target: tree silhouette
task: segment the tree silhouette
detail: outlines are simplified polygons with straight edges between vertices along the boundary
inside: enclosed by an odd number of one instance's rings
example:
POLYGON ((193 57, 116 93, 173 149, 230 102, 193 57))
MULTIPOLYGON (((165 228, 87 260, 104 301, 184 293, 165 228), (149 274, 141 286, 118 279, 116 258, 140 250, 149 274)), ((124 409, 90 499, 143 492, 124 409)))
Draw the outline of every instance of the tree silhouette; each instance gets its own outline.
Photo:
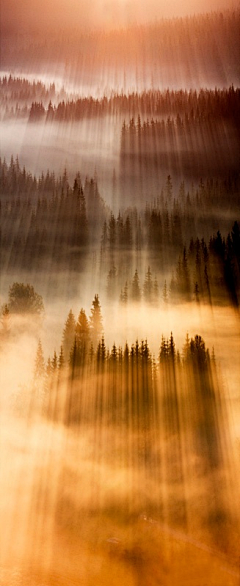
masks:
POLYGON ((37 293, 32 285, 15 282, 9 289, 9 300, 8 305, 10 313, 16 313, 42 315, 44 308, 42 296, 37 293))
POLYGON ((58 359, 58 366, 59 370, 62 370, 64 366, 65 363, 64 358, 63 346, 61 344, 60 351, 58 359))
POLYGON ((112 266, 109 271, 107 278, 107 294, 109 297, 113 297, 116 291, 116 285, 117 271, 115 266, 112 266))
POLYGON ((97 344, 102 335, 103 331, 102 319, 101 308, 98 294, 95 294, 92 304, 91 310, 90 321, 89 319, 90 325, 90 333, 94 347, 96 347, 97 344))
POLYGON ((146 274, 144 283, 143 288, 143 292, 145 301, 150 302, 148 303, 152 302, 153 296, 153 284, 151 270, 149 266, 146 274))
POLYGON ((167 303, 168 299, 167 284, 166 279, 164 282, 163 291, 162 295, 164 303, 167 303))
POLYGON ((90 328, 88 320, 84 309, 82 308, 80 311, 76 325, 76 330, 75 328, 76 333, 76 337, 77 341, 86 344, 89 342, 90 336, 90 328))
POLYGON ((70 352, 74 342, 76 330, 76 324, 74 316, 72 310, 70 310, 66 321, 64 326, 62 343, 64 360, 68 362, 69 358, 70 352))
POLYGON ((34 376, 34 380, 36 381, 40 379, 41 380, 45 374, 45 365, 42 346, 40 339, 39 338, 37 349, 36 357, 35 361, 34 376))
POLYGON ((121 291, 120 296, 120 303, 125 304, 125 306, 128 302, 128 283, 126 280, 124 287, 121 291))
POLYGON ((137 268, 136 270, 133 279, 131 289, 131 297, 133 301, 140 301, 141 297, 141 292, 139 284, 139 278, 137 268))

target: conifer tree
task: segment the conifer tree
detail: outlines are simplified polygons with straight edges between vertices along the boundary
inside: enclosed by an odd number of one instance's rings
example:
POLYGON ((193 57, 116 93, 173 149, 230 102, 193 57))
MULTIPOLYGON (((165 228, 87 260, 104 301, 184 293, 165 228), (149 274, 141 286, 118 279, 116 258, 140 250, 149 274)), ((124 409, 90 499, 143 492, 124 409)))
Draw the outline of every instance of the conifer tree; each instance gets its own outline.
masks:
POLYGON ((67 318, 63 332, 63 337, 62 342, 64 361, 68 362, 71 349, 73 345, 75 337, 76 324, 74 316, 72 310, 70 310, 67 318))
POLYGON ((116 289, 116 283, 117 271, 115 266, 113 265, 110 269, 107 278, 107 295, 110 297, 114 297, 114 296, 116 289))
POLYGON ((91 310, 90 321, 89 319, 90 325, 90 333, 94 348, 97 344, 102 335, 103 331, 102 318, 101 308, 98 294, 95 294, 92 304, 91 310))
POLYGON ((54 372, 57 370, 58 365, 58 361, 56 351, 54 351, 54 353, 51 363, 53 373, 54 372))
POLYGON ((132 300, 137 302, 140 301, 141 297, 141 292, 139 284, 139 278, 137 268, 136 270, 133 278, 131 290, 131 294, 132 300))
POLYGON ((172 331, 171 333, 168 347, 169 353, 169 357, 173 364, 175 362, 176 358, 175 342, 174 341, 172 331))
POLYGON ((50 379, 52 372, 51 360, 49 356, 48 358, 46 368, 46 373, 47 377, 49 377, 50 379))
POLYGON ((77 341, 81 341, 85 342, 89 340, 90 330, 89 322, 88 321, 85 310, 81 308, 76 325, 76 337, 77 341))
POLYGON ((149 266, 146 274, 144 283, 143 288, 143 292, 145 301, 151 303, 153 296, 153 287, 152 276, 150 267, 149 266))
POLYGON ((121 303, 126 305, 128 302, 128 283, 126 280, 124 288, 121 291, 120 297, 120 301, 121 303))
POLYGON ((167 283, 165 279, 163 289, 163 293, 162 295, 164 303, 167 303, 168 299, 167 290, 167 283))
POLYGON ((153 300, 155 304, 157 304, 159 299, 159 291, 158 282, 156 277, 155 275, 153 286, 153 300))
POLYGON ((43 352, 42 345, 40 340, 39 338, 37 349, 36 357, 35 362, 34 375, 34 379, 35 381, 40 380, 44 377, 45 373, 45 366, 43 352))

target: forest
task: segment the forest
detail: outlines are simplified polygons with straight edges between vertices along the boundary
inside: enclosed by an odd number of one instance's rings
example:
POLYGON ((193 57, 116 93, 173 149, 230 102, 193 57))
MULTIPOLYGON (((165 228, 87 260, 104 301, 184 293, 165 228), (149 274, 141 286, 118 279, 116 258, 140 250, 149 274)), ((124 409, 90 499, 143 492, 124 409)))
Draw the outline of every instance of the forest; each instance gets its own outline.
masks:
POLYGON ((1 265, 0 324, 1 417, 2 421, 0 510, 3 521, 3 536, 0 560, 0 586, 93 586, 158 586, 237 586, 239 582, 239 548, 240 522, 239 497, 240 410, 239 315, 240 294, 239 55, 239 7, 209 10, 185 13, 179 6, 170 19, 152 1, 148 17, 145 0, 136 5, 112 0, 104 8, 126 16, 128 24, 106 21, 101 3, 95 2, 88 20, 73 1, 67 11, 65 2, 59 3, 59 14, 52 0, 43 15, 36 0, 32 9, 16 5, 15 19, 6 4, 1 26, 0 117, 2 140, 0 157, 1 265))

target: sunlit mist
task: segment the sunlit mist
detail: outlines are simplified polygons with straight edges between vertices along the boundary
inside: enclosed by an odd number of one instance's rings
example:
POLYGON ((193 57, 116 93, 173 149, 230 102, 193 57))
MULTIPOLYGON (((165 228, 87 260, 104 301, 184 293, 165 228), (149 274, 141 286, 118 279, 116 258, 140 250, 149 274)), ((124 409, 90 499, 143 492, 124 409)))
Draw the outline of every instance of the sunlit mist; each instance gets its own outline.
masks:
POLYGON ((240 89, 239 84, 239 7, 222 0, 166 3, 129 0, 51 2, 3 0, 1 30, 0 115, 1 134, 0 178, 1 240, 0 343, 1 398, 1 471, 0 504, 1 526, 0 582, 2 586, 193 586, 235 586, 239 585, 240 371, 239 305, 240 301, 239 144, 240 89))

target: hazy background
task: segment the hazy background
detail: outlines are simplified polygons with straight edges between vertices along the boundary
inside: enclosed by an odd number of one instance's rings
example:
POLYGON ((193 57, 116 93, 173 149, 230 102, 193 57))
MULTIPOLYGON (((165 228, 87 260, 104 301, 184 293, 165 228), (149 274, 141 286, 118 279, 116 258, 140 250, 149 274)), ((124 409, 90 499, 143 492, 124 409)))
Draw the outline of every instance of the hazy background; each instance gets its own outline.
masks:
POLYGON ((177 17, 238 7, 240 2, 234 0, 229 3, 227 0, 189 0, 177 1, 170 0, 166 2, 155 0, 93 0, 90 4, 84 0, 53 0, 40 2, 40 0, 22 0, 18 2, 14 0, 2 0, 2 27, 13 30, 17 28, 18 32, 24 31, 26 33, 33 28, 38 30, 43 27, 64 30, 74 28, 82 29, 87 26, 94 28, 102 27, 105 29, 119 27, 134 23, 141 24, 154 19, 177 17))

